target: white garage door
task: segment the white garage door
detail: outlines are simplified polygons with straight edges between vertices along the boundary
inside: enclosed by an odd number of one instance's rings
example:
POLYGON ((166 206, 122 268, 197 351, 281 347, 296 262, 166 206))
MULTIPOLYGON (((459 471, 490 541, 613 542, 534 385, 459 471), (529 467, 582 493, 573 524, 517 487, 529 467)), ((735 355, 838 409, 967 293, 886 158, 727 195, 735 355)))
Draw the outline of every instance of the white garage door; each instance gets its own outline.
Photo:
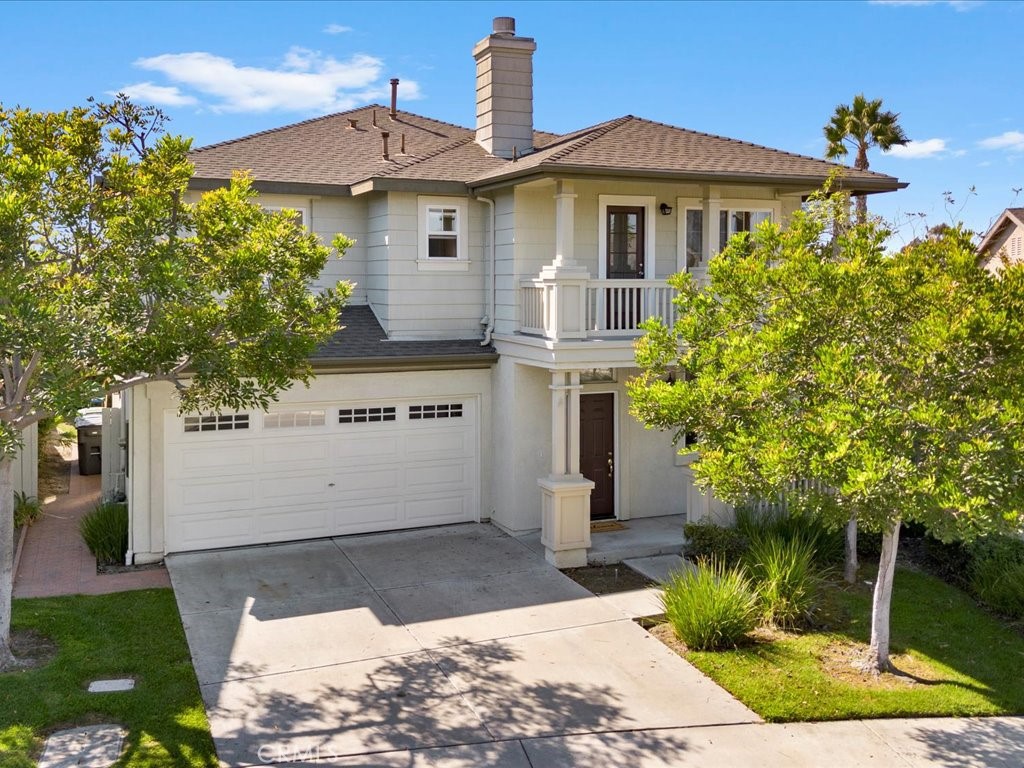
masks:
POLYGON ((283 405, 266 414, 258 411, 236 414, 179 416, 171 411, 165 413, 165 526, 167 551, 171 552, 472 521, 479 518, 478 403, 474 397, 445 397, 432 400, 283 405))

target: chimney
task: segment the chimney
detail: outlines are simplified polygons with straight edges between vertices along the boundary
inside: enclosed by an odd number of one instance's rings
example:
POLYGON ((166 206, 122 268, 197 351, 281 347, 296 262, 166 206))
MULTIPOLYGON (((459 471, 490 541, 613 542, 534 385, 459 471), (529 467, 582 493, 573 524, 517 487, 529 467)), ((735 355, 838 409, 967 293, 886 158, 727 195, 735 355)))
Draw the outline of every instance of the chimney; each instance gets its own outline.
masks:
POLYGON ((390 81, 391 89, 390 117, 393 121, 397 115, 397 102, 399 79, 393 77, 390 81))
POLYGON ((477 65, 477 116, 476 141, 492 155, 511 159, 514 152, 520 156, 532 149, 533 125, 532 57, 537 45, 532 38, 517 37, 515 33, 515 19, 510 17, 495 17, 491 35, 479 42, 472 51, 477 65))

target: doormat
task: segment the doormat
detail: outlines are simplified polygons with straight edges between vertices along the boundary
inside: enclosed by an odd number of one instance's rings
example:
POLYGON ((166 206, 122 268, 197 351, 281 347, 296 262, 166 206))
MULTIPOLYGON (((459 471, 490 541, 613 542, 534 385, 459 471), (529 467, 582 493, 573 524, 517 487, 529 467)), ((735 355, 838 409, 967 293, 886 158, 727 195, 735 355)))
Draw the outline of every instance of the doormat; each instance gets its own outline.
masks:
POLYGON ((600 533, 624 530, 629 527, 617 520, 607 520, 605 521, 599 521, 591 523, 591 533, 600 533))

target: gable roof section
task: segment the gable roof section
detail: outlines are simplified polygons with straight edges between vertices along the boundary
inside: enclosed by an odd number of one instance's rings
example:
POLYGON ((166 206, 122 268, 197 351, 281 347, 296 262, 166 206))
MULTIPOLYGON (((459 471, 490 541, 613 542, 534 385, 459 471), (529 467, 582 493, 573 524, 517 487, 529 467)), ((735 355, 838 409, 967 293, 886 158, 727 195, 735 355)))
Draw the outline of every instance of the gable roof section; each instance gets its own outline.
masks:
POLYGON ((302 122, 194 150, 190 157, 197 168, 192 185, 200 189, 222 185, 236 169, 251 170, 259 188, 265 191, 349 194, 376 189, 414 189, 425 183, 448 184, 465 190, 509 183, 521 178, 551 174, 614 175, 687 180, 788 183, 807 188, 816 187, 836 168, 844 168, 844 186, 853 191, 888 191, 907 186, 894 177, 870 171, 857 171, 831 162, 719 136, 684 129, 628 115, 564 135, 535 132, 535 150, 513 161, 491 156, 475 140, 475 131, 401 111, 393 121, 384 106, 369 106, 302 122), (389 160, 383 160, 381 131, 390 133, 389 160), (357 120, 357 128, 350 128, 349 120, 357 120), (401 152, 403 134, 406 153, 401 152))
POLYGON ((382 130, 390 132, 390 155, 409 162, 464 139, 472 139, 474 133, 468 129, 401 111, 391 120, 387 108, 374 104, 356 109, 309 120, 196 149, 190 155, 200 187, 216 186, 229 179, 235 169, 251 170, 256 181, 263 184, 330 187, 339 192, 361 180, 381 174, 392 165, 382 158, 382 130), (400 156, 402 134, 405 134, 407 157, 400 156), (356 128, 351 128, 349 120, 357 120, 356 128), (378 127, 372 126, 375 112, 378 127))
POLYGON ((1024 208, 1008 208, 998 217, 994 223, 984 235, 978 247, 978 253, 983 255, 990 245, 993 240, 997 237, 1006 226, 1013 225, 1024 228, 1024 208))
POLYGON ((859 171, 827 161, 774 149, 752 143, 677 127, 628 115, 567 136, 515 162, 477 178, 474 186, 524 175, 540 170, 622 174, 725 181, 782 181, 821 183, 835 168, 843 168, 846 186, 865 191, 895 189, 907 185, 890 176, 870 171, 859 171))

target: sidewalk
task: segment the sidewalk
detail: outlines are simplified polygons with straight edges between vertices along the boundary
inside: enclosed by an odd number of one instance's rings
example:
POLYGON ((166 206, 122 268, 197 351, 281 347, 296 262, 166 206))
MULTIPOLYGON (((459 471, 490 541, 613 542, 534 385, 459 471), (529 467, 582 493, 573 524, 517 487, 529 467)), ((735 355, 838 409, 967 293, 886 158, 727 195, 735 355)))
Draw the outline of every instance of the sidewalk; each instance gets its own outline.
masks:
POLYGON ((100 476, 83 476, 78 473, 77 462, 71 462, 70 493, 44 506, 42 518, 29 528, 14 583, 13 597, 20 598, 58 596, 77 594, 103 594, 155 587, 171 587, 168 575, 164 568, 115 574, 97 574, 95 560, 83 541, 78 528, 81 517, 93 509, 100 500, 100 476))

